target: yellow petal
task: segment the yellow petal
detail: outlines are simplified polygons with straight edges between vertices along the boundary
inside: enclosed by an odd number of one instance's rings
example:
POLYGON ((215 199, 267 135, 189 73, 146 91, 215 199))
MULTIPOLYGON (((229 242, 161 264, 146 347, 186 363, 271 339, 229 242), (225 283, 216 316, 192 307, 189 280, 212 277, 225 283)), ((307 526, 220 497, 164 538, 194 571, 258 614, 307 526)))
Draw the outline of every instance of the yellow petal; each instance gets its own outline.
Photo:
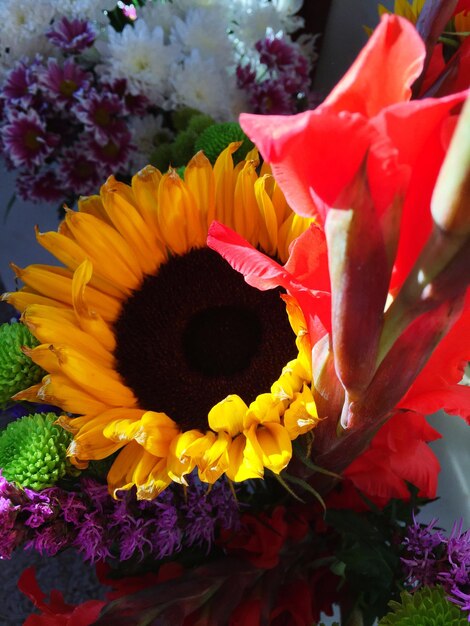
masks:
POLYGON ((154 236, 149 236, 149 231, 142 217, 135 206, 135 200, 130 187, 117 181, 112 175, 101 188, 101 197, 106 211, 117 230, 131 247, 137 259, 144 274, 153 274, 165 257, 154 236))
POLYGON ((280 423, 280 417, 284 410, 284 406, 282 402, 269 393, 264 393, 257 396, 256 400, 251 403, 244 419, 244 429, 248 429, 254 424, 262 424, 266 422, 271 422, 280 423))
POLYGON ((259 244, 265 253, 269 255, 274 256, 277 250, 278 228, 277 218, 273 203, 266 190, 267 177, 266 176, 257 180, 254 184, 254 190, 256 199, 260 214, 259 229, 259 244))
POLYGON ((167 456, 171 442, 178 435, 180 431, 176 423, 165 414, 152 411, 148 411, 143 414, 138 431, 134 434, 134 439, 148 451, 156 456, 165 457, 167 456))
POLYGON ((167 468, 170 478, 174 481, 186 485, 187 483, 184 476, 190 473, 195 468, 195 461, 186 454, 188 447, 198 439, 205 436, 200 432, 195 430, 191 430, 180 434, 172 440, 167 461, 167 468))
POLYGON ((291 440, 285 428, 279 424, 271 423, 266 423, 262 426, 258 426, 254 425, 245 433, 247 440, 253 447, 253 454, 260 458, 265 467, 278 474, 287 466, 292 456, 292 447, 291 440))
POLYGON ((158 189, 162 176, 161 172, 153 166, 148 165, 132 177, 132 190, 136 201, 136 205, 149 230, 150 235, 161 241, 161 233, 158 225, 157 208, 158 189))
POLYGON ((199 478, 204 482, 212 484, 224 473, 228 466, 227 450, 232 440, 230 436, 223 432, 219 432, 216 438, 210 446, 209 445, 197 461, 199 478))
POLYGON ((224 431, 233 437, 243 431, 243 421, 248 408, 244 401, 237 395, 233 394, 228 396, 223 400, 216 404, 210 411, 208 417, 208 422, 211 429, 216 432, 224 431))
POLYGON ((52 306, 63 309, 69 308, 66 304, 57 300, 43 296, 34 291, 27 288, 23 288, 19 291, 15 292, 6 292, 0 296, 0 301, 6 301, 19 311, 23 313, 30 304, 42 304, 48 306, 52 306))
POLYGON ((189 188, 192 191, 196 205, 200 211, 203 227, 207 230, 210 225, 215 218, 216 214, 215 195, 215 181, 213 169, 208 159, 202 152, 198 152, 189 162, 185 168, 184 179, 189 188))
POLYGON ((226 225, 232 228, 234 227, 233 217, 234 211, 234 193, 236 178, 234 172, 233 160, 231 155, 240 147, 241 142, 232 142, 218 157, 214 166, 214 172, 216 196, 216 219, 226 225))
POLYGON ((68 212, 65 219, 67 225, 77 241, 93 264, 100 268, 100 273, 112 283, 132 290, 138 286, 142 278, 142 271, 134 255, 132 248, 122 236, 111 226, 92 215, 84 213, 68 212))
POLYGON ((61 407, 65 411, 78 414, 95 414, 106 409, 107 405, 72 383, 69 378, 60 374, 52 374, 44 377, 37 394, 37 401, 61 407))
POLYGON ((228 447, 226 454, 226 459, 227 467, 226 474, 229 479, 233 481, 238 482, 254 478, 263 478, 264 470, 260 454, 258 454, 250 441, 242 434, 235 438, 228 447))
POLYGON ((283 422, 291 440, 295 439, 300 435, 304 434, 316 426, 319 420, 315 402, 310 388, 304 384, 302 391, 296 394, 294 399, 290 404, 283 417, 283 422))
POLYGON ((158 189, 158 221, 163 240, 168 248, 176 254, 183 254, 193 247, 204 247, 207 236, 207 230, 202 228, 202 219, 199 210, 189 189, 174 170, 171 170, 163 176, 158 189))
POLYGON ((96 194, 97 195, 86 196, 82 196, 78 201, 78 212, 89 214, 103 221, 109 225, 112 226, 111 220, 109 218, 104 207, 100 196, 96 194))
POLYGON ((237 177, 234 194, 234 205, 233 216, 234 228, 238 234, 253 243, 257 241, 260 228, 259 224, 260 220, 258 205, 254 187, 257 180, 256 168, 254 161, 246 161, 241 171, 237 177))

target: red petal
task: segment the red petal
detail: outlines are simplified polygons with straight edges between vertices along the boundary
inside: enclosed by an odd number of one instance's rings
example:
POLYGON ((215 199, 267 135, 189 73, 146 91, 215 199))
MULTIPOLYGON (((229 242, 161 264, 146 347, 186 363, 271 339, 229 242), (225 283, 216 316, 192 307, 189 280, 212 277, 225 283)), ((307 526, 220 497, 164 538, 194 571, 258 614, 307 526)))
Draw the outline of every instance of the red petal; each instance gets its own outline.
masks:
POLYGON ((358 112, 367 117, 372 117, 385 107, 395 103, 409 100, 411 95, 411 86, 421 72, 425 55, 425 46, 411 23, 407 20, 394 15, 385 15, 357 58, 346 74, 322 105, 331 107, 338 111, 358 112), (379 79, 384 73, 386 67, 386 77, 379 79))
POLYGON ((316 200, 316 195, 328 206, 333 206, 340 193, 352 180, 364 158, 370 144, 377 136, 377 132, 369 125, 367 120, 358 115, 345 112, 339 114, 320 108, 293 116, 261 116, 245 114, 240 115, 240 122, 245 132, 258 147, 265 159, 270 163, 275 177, 290 204, 298 215, 309 216, 318 216, 322 223, 325 217, 324 211, 316 200))

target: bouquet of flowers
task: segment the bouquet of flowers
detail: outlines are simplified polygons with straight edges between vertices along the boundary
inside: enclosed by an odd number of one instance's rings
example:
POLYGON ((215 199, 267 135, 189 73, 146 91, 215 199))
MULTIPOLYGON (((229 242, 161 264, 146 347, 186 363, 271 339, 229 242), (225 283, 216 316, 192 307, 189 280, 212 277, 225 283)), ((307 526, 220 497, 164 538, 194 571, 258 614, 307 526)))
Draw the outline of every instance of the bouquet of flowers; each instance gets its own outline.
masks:
POLYGON ((0 111, 1 153, 9 167, 17 170, 17 192, 27 200, 73 203, 79 195, 91 195, 111 171, 129 180, 133 172, 151 162, 163 168, 184 164, 194 153, 194 136, 215 121, 234 121, 242 110, 266 113, 294 113, 308 104, 311 68, 315 58, 313 36, 291 37, 304 23, 296 14, 302 2, 263 2, 217 0, 212 2, 159 1, 119 6, 111 12, 113 4, 76 0, 65 3, 54 0, 45 0, 37 11, 35 3, 28 0, 0 10, 0 111), (178 113, 187 108, 205 115, 192 134, 181 139, 175 150, 171 150, 172 139, 187 117, 178 123, 178 113))
POLYGON ((462 381, 470 349, 469 267, 470 90, 460 88, 467 60, 463 44, 431 79, 430 64, 444 25, 455 18, 456 5, 427 1, 415 26, 403 17, 386 14, 347 73, 320 106, 295 115, 241 114, 240 124, 254 146, 236 160, 242 141, 228 141, 213 162, 200 150, 181 170, 144 167, 127 183, 110 176, 97 194, 79 198, 77 210, 67 209, 57 232, 36 233, 38 240, 62 265, 11 266, 24 287, 3 296, 22 316, 0 327, 0 401, 11 420, 0 436, 0 555, 6 559, 21 546, 52 556, 67 547, 76 547, 96 568, 107 595, 74 606, 55 591, 47 601, 29 568, 18 583, 42 613, 28 617, 26 625, 313 626, 339 606, 343 626, 417 624, 466 624, 470 618, 470 533, 459 520, 448 535, 433 522, 423 526, 414 514, 436 495, 439 462, 427 444, 440 436, 424 417, 441 408, 470 422, 470 390, 462 381), (427 80, 439 94, 428 98, 422 91, 427 80), (386 66, 386 81, 376 78, 386 66))

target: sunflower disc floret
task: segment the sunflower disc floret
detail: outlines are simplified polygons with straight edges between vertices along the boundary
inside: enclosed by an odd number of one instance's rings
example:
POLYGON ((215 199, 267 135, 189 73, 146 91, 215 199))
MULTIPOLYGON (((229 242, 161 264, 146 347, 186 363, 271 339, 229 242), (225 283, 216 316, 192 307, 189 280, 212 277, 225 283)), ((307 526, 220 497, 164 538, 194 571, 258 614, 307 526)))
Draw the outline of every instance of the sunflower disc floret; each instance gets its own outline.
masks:
POLYGON ((23 487, 31 488, 38 491, 42 489, 53 485, 66 474, 70 464, 66 457, 67 449, 71 438, 69 434, 55 424, 58 416, 53 413, 36 413, 22 418, 9 424, 0 435, 0 466, 3 476, 9 481, 23 487))
POLYGON ((15 323, 9 324, 5 323, 0 326, 0 408, 4 408, 8 403, 14 394, 39 381, 45 373, 42 369, 29 358, 22 350, 23 347, 34 348, 39 343, 25 326, 20 323, 15 323))

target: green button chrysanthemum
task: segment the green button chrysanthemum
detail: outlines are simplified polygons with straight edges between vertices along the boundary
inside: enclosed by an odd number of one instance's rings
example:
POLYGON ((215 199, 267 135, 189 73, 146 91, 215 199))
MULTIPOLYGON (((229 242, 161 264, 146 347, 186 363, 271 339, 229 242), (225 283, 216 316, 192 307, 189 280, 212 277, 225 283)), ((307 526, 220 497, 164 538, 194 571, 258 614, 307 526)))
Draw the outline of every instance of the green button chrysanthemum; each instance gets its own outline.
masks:
POLYGON ((230 143, 238 141, 244 142, 234 155, 234 160, 238 162, 244 159, 247 154, 254 146, 242 130, 239 124, 235 122, 222 123, 214 124, 205 129, 196 141, 195 145, 196 151, 203 150, 210 162, 214 163, 220 154, 230 143))
POLYGON ((65 475, 70 465, 66 457, 66 452, 72 436, 59 426, 53 425, 58 416, 53 413, 45 413, 26 416, 9 424, 0 435, 0 466, 3 476, 10 482, 39 491, 54 484, 65 475))
POLYGON ((0 327, 0 408, 4 408, 10 399, 12 395, 40 381, 46 373, 28 357, 22 352, 21 348, 25 346, 32 348, 38 345, 38 341, 33 336, 30 332, 27 327, 20 323, 2 324, 0 327))
POLYGON ((401 602, 390 601, 389 606, 393 610, 381 619, 378 626, 468 626, 468 622, 466 617, 459 607, 446 599, 446 594, 444 590, 440 585, 432 588, 428 587, 424 587, 411 594, 407 592, 401 592, 401 602))

